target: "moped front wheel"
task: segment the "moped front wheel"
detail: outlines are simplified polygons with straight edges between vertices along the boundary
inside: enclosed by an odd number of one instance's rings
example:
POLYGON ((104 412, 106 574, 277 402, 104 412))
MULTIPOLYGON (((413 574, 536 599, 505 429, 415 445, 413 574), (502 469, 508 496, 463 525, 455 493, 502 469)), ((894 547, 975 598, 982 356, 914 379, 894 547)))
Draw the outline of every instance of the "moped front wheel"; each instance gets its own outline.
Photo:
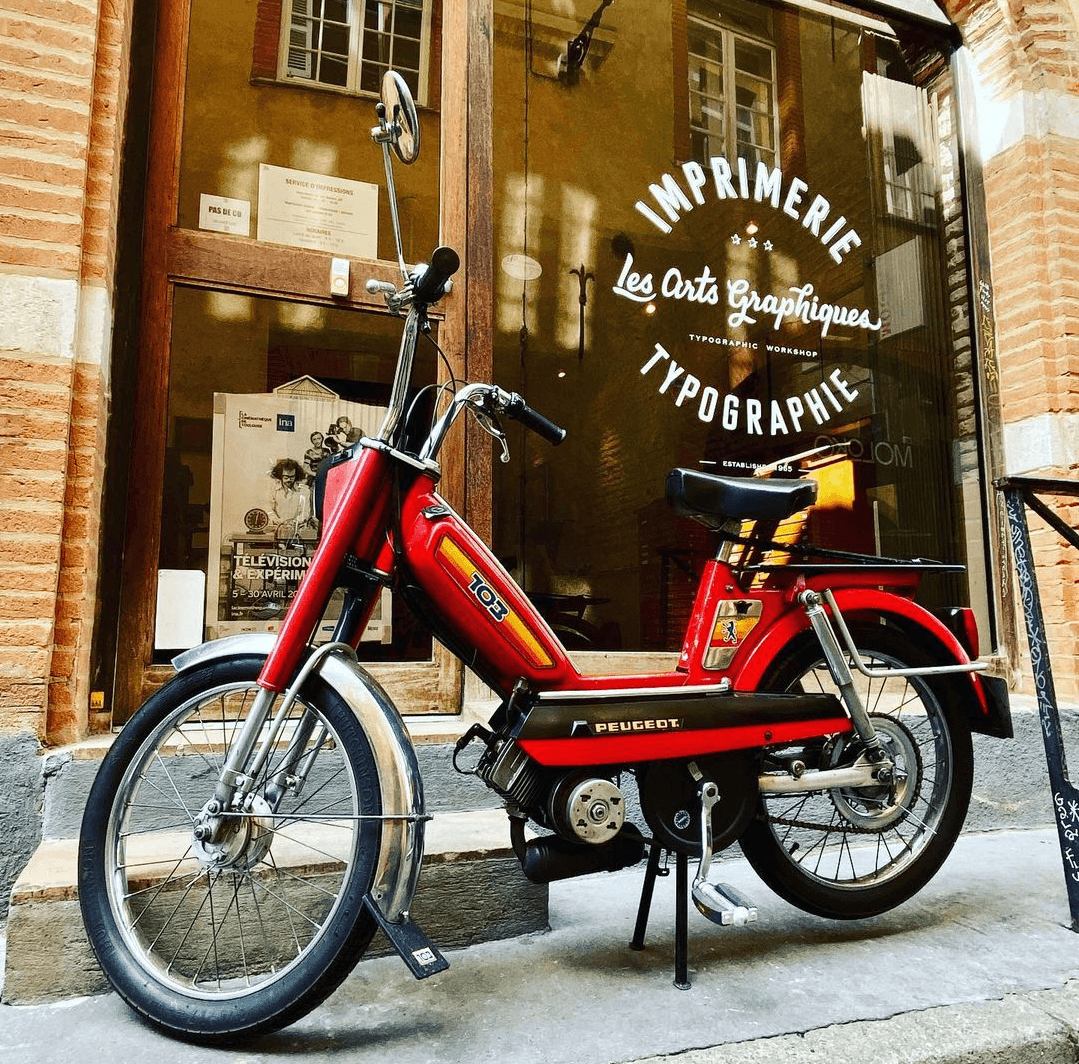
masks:
POLYGON ((79 894, 85 926, 98 961, 115 990, 153 1025, 191 1041, 225 1044, 285 1026, 315 1007, 339 985, 370 942, 376 927, 364 904, 379 852, 381 799, 374 756, 358 720, 343 700, 317 677, 307 681, 269 747, 269 757, 255 774, 239 809, 224 810, 209 834, 206 814, 226 758, 255 702, 261 658, 226 659, 181 674, 149 699, 123 730, 103 762, 91 790, 79 840, 79 894))
MULTIPOLYGON (((890 785, 789 794, 762 794, 758 814, 739 842, 754 870, 779 896, 808 912, 837 920, 876 916, 904 902, 924 887, 951 851, 965 818, 972 788, 973 758, 969 726, 962 706, 956 703, 955 688, 932 676, 872 678, 854 672, 854 680, 884 746, 896 767, 896 781, 890 785)), ((764 685, 770 690, 838 694, 815 637, 808 633, 783 654, 764 685)), ((932 662, 897 632, 876 623, 852 626, 852 634, 862 657, 872 667, 922 667, 932 662)), ((831 769, 852 764, 863 752, 857 736, 835 736, 803 748, 778 751, 772 769, 797 759, 810 768, 831 769)))

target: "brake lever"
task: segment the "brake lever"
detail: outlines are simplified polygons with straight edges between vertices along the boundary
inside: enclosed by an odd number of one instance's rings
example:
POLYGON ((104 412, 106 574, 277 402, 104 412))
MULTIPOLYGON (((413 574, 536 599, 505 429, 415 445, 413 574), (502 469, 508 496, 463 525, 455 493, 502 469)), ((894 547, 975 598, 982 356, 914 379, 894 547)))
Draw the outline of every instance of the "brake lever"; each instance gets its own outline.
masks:
POLYGON ((510 462, 510 453, 507 438, 500 425, 491 413, 474 406, 473 411, 477 421, 481 427, 500 444, 501 450, 500 461, 504 464, 510 462))

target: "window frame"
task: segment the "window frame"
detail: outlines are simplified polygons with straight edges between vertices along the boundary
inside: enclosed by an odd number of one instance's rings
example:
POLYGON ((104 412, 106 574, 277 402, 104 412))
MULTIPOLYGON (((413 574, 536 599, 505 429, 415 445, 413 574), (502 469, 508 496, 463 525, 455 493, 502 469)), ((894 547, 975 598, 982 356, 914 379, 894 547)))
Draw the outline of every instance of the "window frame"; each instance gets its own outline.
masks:
MULTIPOLYGON (((280 0, 280 20, 276 80, 282 83, 349 95, 374 98, 379 95, 378 90, 367 90, 360 87, 365 32, 364 17, 368 0, 347 0, 349 39, 346 84, 342 86, 298 74, 289 67, 289 54, 293 47, 292 39, 294 6, 299 0, 280 0)), ((420 0, 421 26, 419 45, 419 66, 415 96, 418 106, 430 106, 430 73, 432 64, 433 0, 420 0)), ((396 10, 401 0, 375 0, 396 10)), ((324 16, 306 14, 305 18, 325 20, 324 16)), ((313 49, 308 58, 312 60, 319 49, 313 49)), ((302 0, 310 9, 314 0, 302 0)), ((396 35, 390 32, 391 47, 396 35)))
MULTIPOLYGON (((729 159, 738 158, 741 142, 738 137, 740 108, 737 101, 738 73, 735 56, 738 41, 767 51, 771 60, 771 76, 768 80, 771 90, 771 125, 772 131, 771 166, 780 166, 780 150, 779 77, 776 41, 731 27, 724 22, 693 11, 686 10, 687 112, 689 155, 693 154, 692 144, 696 136, 701 136, 710 141, 722 140, 722 151, 708 150, 707 155, 719 154, 729 159), (689 30, 694 25, 718 37, 721 45, 722 88, 723 126, 721 133, 712 133, 694 124, 693 100, 706 97, 692 82, 692 59, 698 55, 691 50, 689 30)), ((755 162, 763 157, 765 150, 751 139, 746 145, 756 153, 755 162)), ((762 82, 766 80, 743 70, 746 75, 762 82)))

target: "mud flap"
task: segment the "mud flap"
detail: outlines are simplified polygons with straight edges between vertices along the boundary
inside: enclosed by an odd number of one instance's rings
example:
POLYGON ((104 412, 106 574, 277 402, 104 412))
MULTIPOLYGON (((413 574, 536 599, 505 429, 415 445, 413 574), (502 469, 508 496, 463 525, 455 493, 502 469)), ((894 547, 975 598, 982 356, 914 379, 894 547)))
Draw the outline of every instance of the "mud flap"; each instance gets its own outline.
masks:
POLYGON ((365 904, 386 936, 409 968, 416 979, 423 979, 448 969, 449 963, 413 920, 407 916, 397 923, 388 921, 376 902, 367 894, 364 899, 365 904))

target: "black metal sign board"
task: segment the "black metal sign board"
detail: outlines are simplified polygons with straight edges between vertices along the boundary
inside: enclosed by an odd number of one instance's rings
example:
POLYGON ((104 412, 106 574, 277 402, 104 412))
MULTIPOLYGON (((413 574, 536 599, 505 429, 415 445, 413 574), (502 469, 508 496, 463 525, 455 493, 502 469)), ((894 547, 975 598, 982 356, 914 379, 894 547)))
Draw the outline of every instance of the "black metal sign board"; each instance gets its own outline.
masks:
POLYGON ((1079 790, 1069 778, 1056 697, 1026 515, 1026 506, 1035 512, 1073 547, 1079 550, 1079 533, 1067 526, 1036 494, 1079 496, 1079 482, 1041 478, 1009 477, 997 481, 996 486, 1004 495, 1010 523, 1013 555, 1019 579, 1021 597, 1030 649, 1032 675, 1035 683, 1038 706, 1073 929, 1079 932, 1079 790))

